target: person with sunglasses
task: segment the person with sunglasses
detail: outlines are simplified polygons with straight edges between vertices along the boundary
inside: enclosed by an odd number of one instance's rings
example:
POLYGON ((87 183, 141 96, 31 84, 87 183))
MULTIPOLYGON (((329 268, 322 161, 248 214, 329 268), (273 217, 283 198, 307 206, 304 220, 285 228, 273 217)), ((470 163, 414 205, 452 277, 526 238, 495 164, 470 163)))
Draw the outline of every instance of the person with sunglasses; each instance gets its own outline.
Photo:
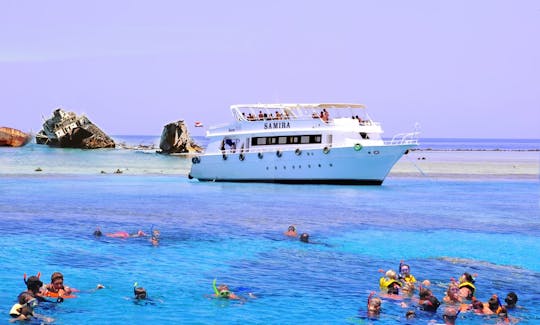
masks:
POLYGON ((45 286, 46 291, 45 295, 51 297, 71 297, 74 290, 68 286, 64 285, 64 281, 63 274, 59 272, 54 272, 51 276, 51 283, 45 286))
POLYGON ((294 225, 290 225, 287 230, 288 231, 284 232, 285 235, 291 237, 297 237, 298 235, 297 231, 294 225))
POLYGON ((451 307, 447 307, 444 311, 442 317, 446 325, 451 325, 455 324, 457 318, 458 312, 455 308, 451 307))

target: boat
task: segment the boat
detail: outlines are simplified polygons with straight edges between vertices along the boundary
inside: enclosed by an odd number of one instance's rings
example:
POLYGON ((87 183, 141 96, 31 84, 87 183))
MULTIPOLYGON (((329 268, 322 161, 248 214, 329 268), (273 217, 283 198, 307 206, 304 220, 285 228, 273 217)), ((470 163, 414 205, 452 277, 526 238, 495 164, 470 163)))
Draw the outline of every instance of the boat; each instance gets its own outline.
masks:
POLYGON ((192 157, 192 165, 188 178, 203 181, 226 182, 252 182, 302 184, 381 185, 396 162, 405 154, 418 145, 418 132, 401 133, 388 140, 382 138, 383 130, 380 123, 371 119, 365 105, 342 103, 317 103, 313 104, 262 104, 232 105, 230 109, 234 120, 227 124, 211 127, 206 132, 208 143, 204 153, 192 157))
POLYGON ((53 116, 43 122, 43 129, 36 134, 36 144, 45 144, 53 147, 72 148, 94 149, 99 148, 115 148, 115 142, 84 115, 77 116, 75 112, 67 112, 60 108, 53 110, 53 116))
POLYGON ((31 135, 20 130, 8 127, 0 127, 0 146, 20 147, 26 145, 31 139, 31 135))

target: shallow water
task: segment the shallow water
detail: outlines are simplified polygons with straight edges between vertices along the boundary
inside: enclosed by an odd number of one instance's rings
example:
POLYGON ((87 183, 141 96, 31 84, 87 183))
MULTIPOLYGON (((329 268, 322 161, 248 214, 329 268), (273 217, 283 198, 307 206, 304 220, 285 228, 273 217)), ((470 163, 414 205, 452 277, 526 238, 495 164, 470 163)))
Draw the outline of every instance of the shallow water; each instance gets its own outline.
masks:
MULTIPOLYGON (((189 180, 184 176, 189 168, 189 159, 125 150, 77 151, 36 146, 22 150, 0 151, 0 231, 4 236, 0 256, 0 280, 5 287, 0 293, 0 307, 8 321, 8 312, 18 293, 24 289, 23 274, 41 273, 45 283, 53 271, 63 271, 66 283, 83 291, 61 304, 41 304, 38 312, 56 319, 58 324, 91 323, 294 323, 301 321, 318 324, 355 323, 393 324, 403 320, 406 309, 391 301, 383 301, 383 313, 378 321, 363 320, 368 293, 378 290, 379 269, 397 268, 400 260, 407 261, 418 280, 431 279, 433 292, 441 301, 448 281, 464 272, 477 273, 477 297, 486 302, 494 292, 504 298, 509 291, 518 292, 520 309, 509 313, 526 325, 539 322, 540 308, 535 302, 540 292, 535 284, 540 273, 540 199, 539 180, 485 179, 446 179, 389 177, 382 186, 337 186, 205 183, 189 180), (93 238, 92 233, 98 225, 105 232, 160 229, 161 244, 154 248, 146 238, 93 238), (242 302, 209 299, 214 277, 245 298, 251 291, 258 297, 242 302), (300 232, 309 232, 314 244, 305 244, 282 235, 289 224, 295 224, 300 232), (134 281, 146 288, 153 303, 137 304, 132 301, 134 281), (40 161, 43 173, 21 170, 34 166, 40 161), (107 286, 102 291, 90 292, 99 282, 107 286), (110 173, 117 168, 125 168, 123 174, 110 173)), ((459 324, 496 324, 498 319, 461 313, 459 324)), ((431 319, 441 322, 442 306, 435 315, 419 313, 416 323, 425 324, 431 319)))

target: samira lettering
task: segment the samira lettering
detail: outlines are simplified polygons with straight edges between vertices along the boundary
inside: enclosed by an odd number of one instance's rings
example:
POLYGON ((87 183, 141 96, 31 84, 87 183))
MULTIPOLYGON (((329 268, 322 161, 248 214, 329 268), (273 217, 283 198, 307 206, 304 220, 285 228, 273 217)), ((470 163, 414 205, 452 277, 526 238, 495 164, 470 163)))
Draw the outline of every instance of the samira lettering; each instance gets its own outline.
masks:
POLYGON ((290 123, 288 122, 272 122, 268 123, 264 123, 264 129, 271 129, 286 128, 290 128, 290 123))

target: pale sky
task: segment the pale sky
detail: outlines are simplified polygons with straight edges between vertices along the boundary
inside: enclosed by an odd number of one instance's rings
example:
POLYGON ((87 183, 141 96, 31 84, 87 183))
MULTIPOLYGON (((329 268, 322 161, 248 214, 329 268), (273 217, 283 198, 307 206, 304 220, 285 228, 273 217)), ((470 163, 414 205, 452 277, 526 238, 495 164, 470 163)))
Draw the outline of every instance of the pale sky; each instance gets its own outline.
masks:
POLYGON ((367 104, 371 117, 382 123, 386 137, 411 130, 418 121, 424 138, 540 138, 540 1, 500 0, 324 1, 303 0, 241 1, 159 1, 108 0, 88 1, 57 0, 39 1, 1 0, 0 8, 0 125, 36 132, 41 129, 42 116, 49 117, 56 107, 85 114, 109 135, 160 135, 164 124, 181 119, 186 120, 193 135, 202 135, 202 130, 193 128, 194 121, 201 121, 207 126, 226 122, 232 119, 228 107, 233 104, 260 103, 284 103, 349 102, 367 104))

